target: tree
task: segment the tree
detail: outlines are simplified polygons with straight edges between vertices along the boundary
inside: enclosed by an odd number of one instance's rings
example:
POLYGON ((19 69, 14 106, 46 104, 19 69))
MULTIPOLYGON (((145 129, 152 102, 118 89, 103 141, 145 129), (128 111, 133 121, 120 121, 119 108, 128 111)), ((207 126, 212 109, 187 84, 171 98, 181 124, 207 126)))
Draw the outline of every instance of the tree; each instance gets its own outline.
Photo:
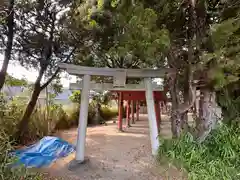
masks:
POLYGON ((77 103, 80 104, 81 100, 81 94, 80 90, 75 90, 69 98, 73 103, 77 103))
POLYGON ((212 26, 211 31, 211 36, 212 44, 214 51, 208 51, 203 54, 202 59, 205 65, 207 65, 208 71, 209 83, 217 93, 217 98, 219 103, 222 107, 224 111, 225 119, 231 122, 231 120, 235 119, 239 114, 239 103, 238 99, 239 95, 239 88, 237 88, 239 83, 239 74, 240 70, 239 61, 239 47, 240 35, 239 31, 240 27, 240 17, 239 19, 240 6, 239 1, 227 1, 219 5, 214 9, 218 8, 219 12, 217 17, 212 26))
POLYGON ((156 25, 156 14, 151 8, 144 8, 142 4, 140 3, 133 6, 129 5, 128 1, 123 1, 110 5, 109 6, 110 1, 97 1, 96 5, 85 5, 76 4, 75 17, 76 24, 84 19, 85 26, 90 32, 93 38, 89 40, 89 48, 86 57, 83 53, 79 53, 79 58, 76 59, 77 63, 84 65, 93 66, 115 68, 137 68, 151 66, 156 66, 154 62, 160 61, 164 50, 168 48, 169 43, 168 34, 164 28, 158 29, 156 25), (85 12, 91 12, 89 13, 83 13, 85 12))
POLYGON ((238 80, 239 66, 235 65, 233 68, 233 64, 239 64, 236 45, 239 40, 238 34, 239 28, 236 10, 238 6, 238 2, 227 2, 222 3, 218 1, 195 1, 194 5, 191 1, 183 1, 183 3, 176 1, 177 2, 170 5, 167 3, 162 6, 154 6, 160 9, 158 12, 167 12, 165 17, 162 13, 161 15, 160 22, 165 23, 170 33, 171 43, 167 58, 169 66, 175 69, 177 73, 169 79, 169 85, 173 107, 172 121, 173 135, 179 138, 181 131, 180 125, 185 120, 181 118, 188 110, 193 105, 195 94, 193 87, 197 85, 197 86, 201 92, 201 98, 199 122, 197 128, 198 133, 196 135, 200 142, 204 141, 208 135, 215 126, 217 120, 212 107, 216 107, 215 96, 215 91, 219 88, 221 88, 230 82, 238 80), (174 15, 172 16, 173 21, 166 22, 166 16, 169 20, 169 15, 174 15), (236 17, 233 19, 226 18, 226 14, 231 14, 231 17, 236 17), (199 80, 198 84, 195 85, 193 80, 199 80), (222 44, 219 46, 220 41, 222 44))
POLYGON ((3 7, 3 9, 0 9, 0 24, 1 22, 0 31, 0 53, 4 52, 4 58, 2 66, 0 72, 0 90, 1 90, 4 84, 7 72, 8 65, 11 58, 12 49, 13 45, 14 29, 15 28, 14 19, 15 10, 14 6, 15 4, 15 0, 11 0, 7 1, 3 1, 3 3, 1 7, 3 7))
POLYGON ((28 68, 34 68, 38 70, 38 75, 34 85, 33 91, 29 102, 18 126, 18 130, 16 137, 22 140, 26 132, 28 127, 29 119, 33 111, 37 101, 39 95, 41 91, 49 85, 54 79, 58 79, 60 70, 57 65, 58 62, 69 62, 73 54, 76 49, 76 44, 69 44, 67 40, 67 33, 64 28, 65 28, 66 13, 68 5, 69 4, 61 3, 63 1, 53 1, 46 0, 37 2, 27 1, 21 1, 18 6, 18 13, 16 15, 21 23, 19 27, 19 31, 16 37, 16 50, 20 63, 24 66, 28 68))
POLYGON ((6 77, 5 84, 9 86, 21 86, 26 87, 28 84, 27 80, 22 78, 23 79, 18 79, 13 77, 13 76, 6 74, 6 77))

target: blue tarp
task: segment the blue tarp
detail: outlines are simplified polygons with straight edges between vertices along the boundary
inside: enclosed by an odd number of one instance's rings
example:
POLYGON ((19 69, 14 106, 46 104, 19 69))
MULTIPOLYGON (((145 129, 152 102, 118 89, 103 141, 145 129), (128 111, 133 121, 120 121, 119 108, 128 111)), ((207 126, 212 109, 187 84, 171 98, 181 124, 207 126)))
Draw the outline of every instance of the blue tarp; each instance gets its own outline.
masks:
POLYGON ((18 158, 18 162, 13 166, 21 165, 19 164, 24 164, 26 168, 27 167, 37 167, 37 168, 49 166, 52 162, 59 158, 68 156, 71 153, 75 151, 75 147, 67 142, 61 139, 56 137, 46 136, 37 143, 30 146, 24 149, 17 150, 13 152, 13 155, 16 155, 18 158))

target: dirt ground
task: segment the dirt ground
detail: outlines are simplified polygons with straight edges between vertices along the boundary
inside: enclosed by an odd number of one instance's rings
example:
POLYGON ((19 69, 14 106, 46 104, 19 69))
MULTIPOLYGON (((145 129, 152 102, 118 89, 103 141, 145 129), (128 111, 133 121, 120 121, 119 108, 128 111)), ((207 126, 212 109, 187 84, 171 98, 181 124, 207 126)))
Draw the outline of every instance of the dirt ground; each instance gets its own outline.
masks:
MULTIPOLYGON (((179 170, 158 164, 151 155, 151 147, 150 143, 148 123, 146 115, 141 115, 139 120, 129 128, 124 130, 124 132, 118 132, 117 128, 117 124, 112 123, 111 121, 105 126, 90 127, 87 129, 86 150, 86 156, 90 159, 87 163, 82 165, 74 171, 68 171, 68 163, 75 158, 75 153, 72 154, 65 158, 58 160, 50 167, 46 170, 50 177, 57 177, 61 179, 82 180, 183 180, 182 174, 179 170)), ((73 144, 76 142, 77 130, 72 128, 71 130, 63 131, 58 135, 62 138, 73 144)), ((164 136, 169 136, 170 124, 166 117, 162 117, 162 129, 161 134, 164 136)))

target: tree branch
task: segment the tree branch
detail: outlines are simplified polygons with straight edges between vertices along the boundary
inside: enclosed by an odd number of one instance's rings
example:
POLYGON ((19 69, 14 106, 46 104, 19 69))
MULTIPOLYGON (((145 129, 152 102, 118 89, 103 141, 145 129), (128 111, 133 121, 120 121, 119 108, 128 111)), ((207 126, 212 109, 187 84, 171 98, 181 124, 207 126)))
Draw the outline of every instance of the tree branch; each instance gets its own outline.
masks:
MULTIPOLYGON (((51 77, 52 78, 50 78, 39 88, 42 90, 48 86, 57 75, 60 71, 60 70, 59 66, 57 69, 51 77)), ((71 52, 63 62, 64 63, 68 62, 71 57, 75 51, 76 49, 76 48, 75 46, 71 52)))

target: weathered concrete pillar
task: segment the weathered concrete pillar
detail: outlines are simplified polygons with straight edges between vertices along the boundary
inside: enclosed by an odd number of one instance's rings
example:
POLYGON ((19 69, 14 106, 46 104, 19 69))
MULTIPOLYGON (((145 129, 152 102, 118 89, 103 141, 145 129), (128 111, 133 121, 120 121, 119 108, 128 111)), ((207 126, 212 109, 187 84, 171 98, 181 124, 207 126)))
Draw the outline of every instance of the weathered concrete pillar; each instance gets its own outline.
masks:
POLYGON ((147 106, 148 116, 150 131, 151 144, 152 148, 152 153, 153 155, 157 155, 159 145, 158 134, 157 122, 156 118, 156 114, 154 104, 154 100, 152 86, 152 79, 150 78, 145 78, 144 80, 145 84, 146 94, 146 98, 147 106))
POLYGON ((81 93, 81 97, 80 112, 79 118, 78 133, 77 137, 76 154, 76 162, 77 160, 79 164, 80 163, 84 161, 85 149, 86 131, 87 127, 88 113, 89 100, 90 82, 90 75, 84 75, 83 80, 83 89, 81 93))

